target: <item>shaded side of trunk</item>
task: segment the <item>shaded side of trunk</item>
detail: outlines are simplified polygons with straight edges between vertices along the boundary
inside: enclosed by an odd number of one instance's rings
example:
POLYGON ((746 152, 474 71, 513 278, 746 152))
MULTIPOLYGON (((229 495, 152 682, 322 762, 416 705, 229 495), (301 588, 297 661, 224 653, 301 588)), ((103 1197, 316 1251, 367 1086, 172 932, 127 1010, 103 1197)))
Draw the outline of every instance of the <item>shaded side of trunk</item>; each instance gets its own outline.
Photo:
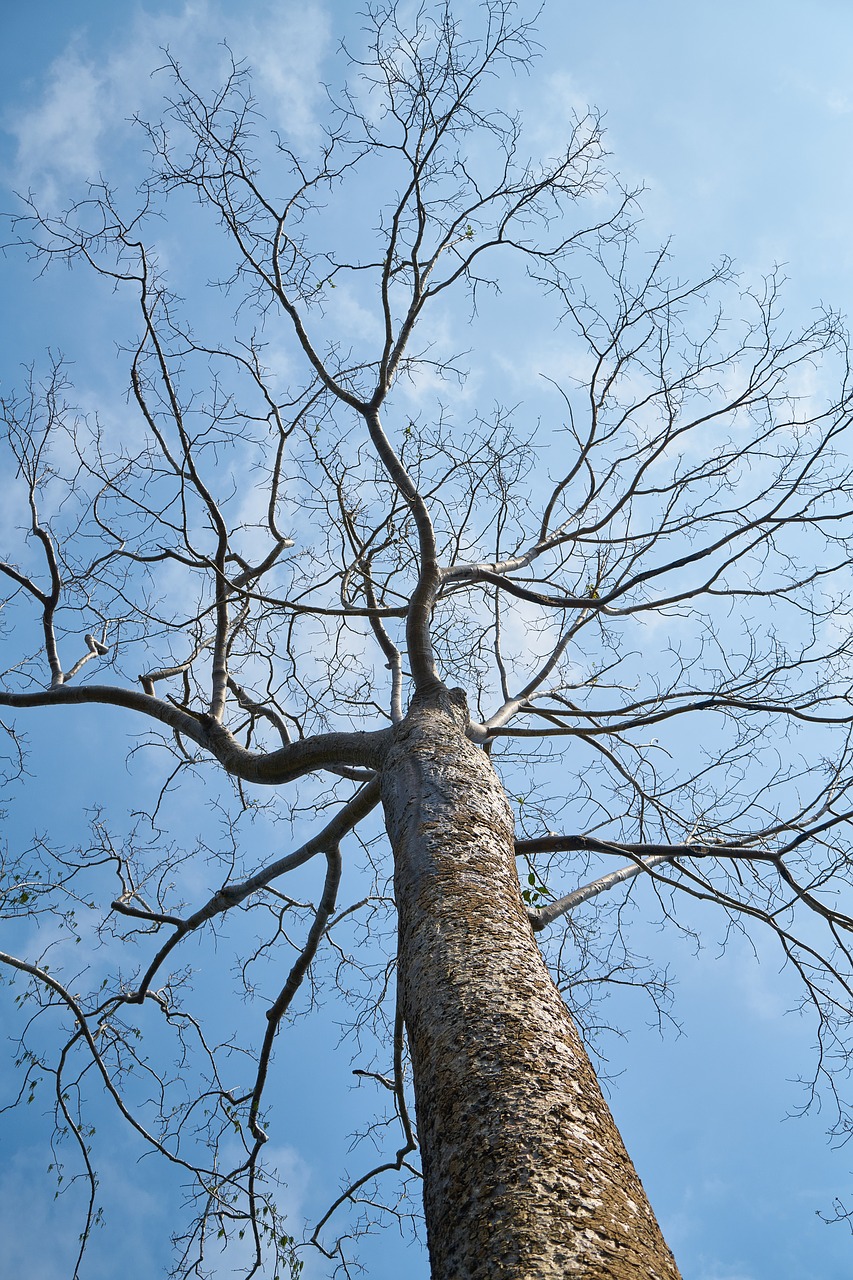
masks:
POLYGON ((395 883, 400 925, 399 983, 412 1059, 425 1184, 425 1209, 433 1280, 519 1280, 571 1276, 613 1280, 678 1280, 679 1273, 619 1135, 575 1027, 539 953, 523 907, 515 871, 512 816, 504 792, 487 756, 465 738, 462 699, 454 693, 414 707, 398 730, 383 778, 383 800, 395 857, 395 883))

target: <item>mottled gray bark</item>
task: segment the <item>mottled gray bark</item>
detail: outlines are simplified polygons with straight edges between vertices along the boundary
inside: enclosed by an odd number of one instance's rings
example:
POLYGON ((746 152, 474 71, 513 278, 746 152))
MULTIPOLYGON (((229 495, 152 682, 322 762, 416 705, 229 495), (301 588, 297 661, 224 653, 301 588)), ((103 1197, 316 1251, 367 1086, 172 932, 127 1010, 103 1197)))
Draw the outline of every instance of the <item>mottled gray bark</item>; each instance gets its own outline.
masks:
POLYGON ((463 698, 442 691, 417 700, 396 734, 383 774, 383 799, 396 861, 396 891, 399 914, 399 983, 413 1065, 425 1183, 425 1207, 433 1280, 491 1280, 573 1276, 614 1280, 677 1280, 678 1272, 612 1118, 572 1020, 542 961, 521 899, 514 862, 512 817, 505 794, 486 754, 465 738, 463 698))

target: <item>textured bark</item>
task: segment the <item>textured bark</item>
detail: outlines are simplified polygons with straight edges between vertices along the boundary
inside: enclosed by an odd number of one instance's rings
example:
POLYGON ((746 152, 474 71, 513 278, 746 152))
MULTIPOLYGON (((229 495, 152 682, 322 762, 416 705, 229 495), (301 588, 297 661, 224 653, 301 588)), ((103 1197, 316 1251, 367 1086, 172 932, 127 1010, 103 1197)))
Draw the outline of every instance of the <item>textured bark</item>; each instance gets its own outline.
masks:
POLYGON ((433 1280, 519 1280, 571 1276, 617 1280, 676 1280, 679 1274, 610 1113, 577 1032, 540 956, 522 902, 515 870, 512 819, 505 794, 486 754, 465 738, 463 699, 454 691, 417 701, 397 731, 383 774, 383 800, 396 859, 395 886, 400 920, 399 983, 413 1066, 425 1184, 425 1208, 433 1280))

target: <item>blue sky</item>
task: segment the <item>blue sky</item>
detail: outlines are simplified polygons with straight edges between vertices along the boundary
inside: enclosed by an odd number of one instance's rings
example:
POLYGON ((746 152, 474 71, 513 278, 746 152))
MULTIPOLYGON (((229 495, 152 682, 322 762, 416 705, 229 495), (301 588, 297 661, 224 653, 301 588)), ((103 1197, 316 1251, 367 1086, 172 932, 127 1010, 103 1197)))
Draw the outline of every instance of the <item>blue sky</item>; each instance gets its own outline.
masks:
MULTIPOLYGON (((683 4, 677 0, 604 0, 597 6, 552 2, 540 22, 543 56, 529 77, 508 90, 543 137, 559 128, 560 112, 589 102, 604 111, 614 166, 628 184, 645 184, 643 235, 653 244, 669 238, 681 273, 698 275, 709 261, 730 253, 749 281, 778 262, 786 266, 792 322, 820 301, 849 311, 853 287, 850 211, 853 193, 853 11, 840 2, 683 4)), ((821 1114, 785 1119, 804 1100, 796 1079, 809 1076, 813 1059, 810 1028, 792 1009, 798 994, 770 948, 734 941, 723 955, 712 919, 692 918, 707 945, 699 952, 673 935, 648 938, 678 979, 675 1013, 684 1034, 648 1029, 648 1010, 629 993, 612 997, 608 1015, 626 1034, 605 1043, 614 1113, 687 1280, 847 1280, 853 1243, 846 1227, 824 1227, 815 1214, 852 1190, 853 1153, 828 1148, 821 1114)), ((149 77, 164 43, 202 79, 213 72, 222 38, 257 67, 259 87, 294 135, 309 137, 324 101, 319 79, 338 38, 353 26, 354 6, 341 1, 267 4, 50 2, 27 6, 6 2, 0 64, 0 175, 4 208, 13 208, 12 191, 31 187, 59 201, 100 171, 129 183, 135 171, 134 140, 125 123, 134 112, 155 113, 161 86, 149 77)), ((19 258, 6 263, 1 380, 15 380, 22 360, 41 359, 48 345, 67 349, 86 405, 119 393, 125 375, 111 344, 123 321, 115 299, 80 278, 58 274, 39 284, 19 258)), ((81 831, 80 808, 109 799, 120 808, 131 807, 142 764, 123 764, 124 730, 102 715, 69 714, 51 741, 42 711, 32 724, 31 791, 19 794, 9 841, 28 840, 35 816, 61 840, 81 831)), ((317 1030, 304 1027, 282 1088, 289 1100, 281 1158, 296 1209, 320 1204, 323 1169, 347 1152, 348 1107, 355 1104, 347 1046, 336 1047, 335 1013, 327 1009, 317 1030)), ((174 1187, 118 1133, 104 1152, 116 1221, 94 1243, 91 1275, 149 1276, 163 1272, 174 1187)), ((3 1143, 0 1230, 12 1249, 11 1270, 42 1280, 64 1280, 70 1271, 54 1225, 68 1208, 36 1190, 46 1160, 38 1146, 40 1124, 15 1121, 3 1143)), ((392 1280, 411 1260, 396 1240, 367 1247, 368 1274, 375 1280, 392 1280)), ((167 252, 181 252, 177 234, 167 252)))

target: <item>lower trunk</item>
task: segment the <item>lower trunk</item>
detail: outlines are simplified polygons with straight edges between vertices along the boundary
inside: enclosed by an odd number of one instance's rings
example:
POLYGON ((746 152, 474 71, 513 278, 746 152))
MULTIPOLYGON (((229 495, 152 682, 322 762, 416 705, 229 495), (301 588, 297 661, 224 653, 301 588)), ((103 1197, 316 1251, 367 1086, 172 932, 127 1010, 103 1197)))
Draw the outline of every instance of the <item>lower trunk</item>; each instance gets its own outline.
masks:
POLYGON ((678 1271, 613 1121, 575 1027, 543 963, 524 911, 515 870, 512 818, 505 794, 486 754, 465 739, 462 700, 453 694, 415 705, 398 731, 383 779, 383 800, 395 857, 395 881, 399 920, 399 986, 412 1059, 424 1178, 425 1211, 433 1280, 519 1280, 572 1276, 612 1280, 678 1280, 678 1271))

